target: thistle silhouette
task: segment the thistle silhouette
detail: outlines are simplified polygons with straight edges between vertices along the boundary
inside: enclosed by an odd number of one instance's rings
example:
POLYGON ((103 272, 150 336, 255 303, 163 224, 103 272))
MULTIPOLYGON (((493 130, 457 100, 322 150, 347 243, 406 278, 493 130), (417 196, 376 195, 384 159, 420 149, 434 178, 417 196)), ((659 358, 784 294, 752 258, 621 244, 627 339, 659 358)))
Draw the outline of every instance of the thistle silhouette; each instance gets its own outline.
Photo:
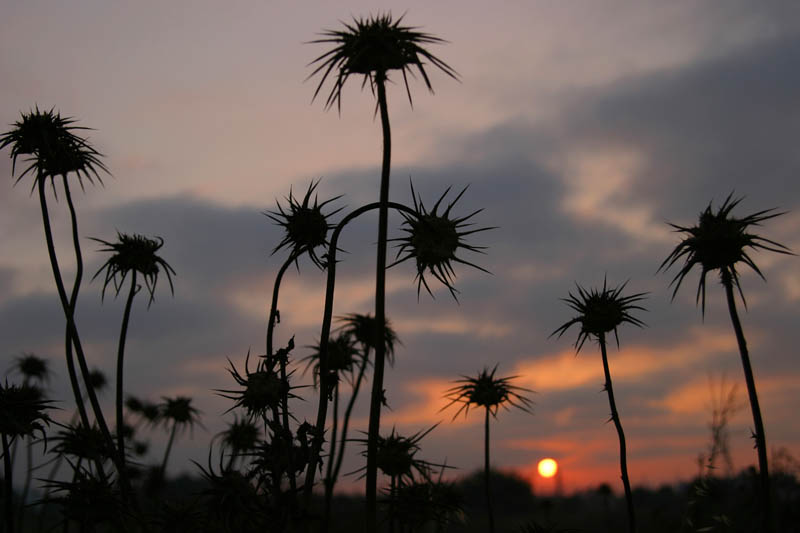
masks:
MULTIPOLYGON (((333 46, 329 50, 317 57, 310 65, 317 65, 308 78, 320 75, 320 81, 314 93, 315 99, 330 76, 336 77, 325 103, 326 110, 335 104, 340 112, 342 91, 347 80, 354 75, 362 75, 362 86, 368 83, 377 100, 376 113, 380 113, 383 137, 383 151, 379 200, 380 204, 376 266, 375 319, 382 329, 385 318, 385 277, 391 155, 391 136, 386 91, 389 71, 401 70, 410 103, 411 93, 408 84, 408 74, 416 69, 431 92, 432 86, 423 62, 425 60, 452 78, 457 79, 457 74, 450 66, 425 49, 426 45, 444 43, 442 39, 402 24, 402 17, 395 20, 390 13, 366 18, 356 18, 350 23, 344 23, 344 29, 323 31, 322 38, 311 42, 333 46)), ((383 394, 384 354, 383 344, 379 344, 376 353, 368 438, 366 488, 367 529, 373 533, 377 528, 377 482, 376 447, 379 434, 381 399, 383 394)), ((307 508, 310 502, 314 473, 311 465, 306 475, 305 495, 307 508)))
MULTIPOLYGON (((43 112, 37 106, 35 110, 21 113, 21 118, 14 124, 12 129, 0 136, 0 149, 11 146, 12 176, 16 173, 16 160, 22 156, 29 165, 17 177, 15 184, 28 174, 35 175, 31 191, 37 190, 38 194, 48 254, 59 298, 66 320, 65 345, 65 355, 71 386, 81 420, 85 427, 91 426, 83 400, 74 364, 73 353, 74 348, 94 416, 110 447, 113 447, 113 440, 95 392, 89 378, 89 370, 75 321, 75 309, 83 273, 83 264, 76 213, 71 194, 68 175, 74 174, 83 190, 85 177, 92 184, 95 179, 102 184, 100 172, 109 173, 101 159, 102 155, 84 138, 80 137, 76 132, 90 129, 75 125, 75 119, 63 116, 52 109, 43 112), (45 190, 48 178, 55 194, 55 180, 56 176, 61 176, 71 220, 72 238, 76 261, 76 271, 71 293, 67 293, 56 252, 45 190)), ((125 485, 124 470, 118 458, 115 463, 125 485)), ((102 475, 102 465, 98 464, 98 468, 102 475)))
POLYGON ((534 391, 513 385, 510 382, 518 376, 496 377, 497 364, 490 372, 486 367, 475 377, 463 376, 463 379, 455 380, 456 385, 446 391, 445 398, 451 401, 441 409, 446 409, 455 404, 462 404, 453 416, 455 420, 462 412, 466 418, 471 406, 476 406, 485 409, 484 430, 485 434, 484 465, 484 485, 489 521, 489 531, 493 533, 495 529, 495 524, 490 485, 490 415, 496 418, 500 406, 507 410, 509 405, 528 413, 532 413, 533 402, 521 393, 534 391))
POLYGON ((162 271, 167 277, 171 291, 174 295, 172 277, 175 273, 174 269, 156 253, 163 245, 164 241, 159 237, 153 239, 137 234, 131 235, 117 232, 118 241, 110 242, 96 238, 91 239, 105 246, 100 252, 108 252, 112 254, 93 276, 93 280, 105 271, 104 281, 101 294, 103 300, 108 284, 114 284, 115 296, 119 295, 126 278, 130 273, 130 287, 124 310, 118 345, 116 381, 116 411, 117 445, 121 467, 125 468, 124 418, 123 414, 124 358, 126 340, 133 300, 140 287, 137 283, 137 276, 141 276, 149 294, 148 309, 153 301, 159 275, 162 271))
POLYGON ((605 378, 605 389, 608 395, 611 412, 611 419, 614 423, 618 434, 620 446, 620 461, 621 475, 625 492, 628 513, 629 533, 636 532, 634 508, 627 468, 627 455, 624 433, 616 406, 608 361, 605 335, 613 331, 618 347, 619 341, 617 330, 621 324, 627 323, 640 327, 645 326, 641 320, 631 315, 632 310, 646 310, 636 303, 644 299, 646 292, 625 296, 621 295, 627 283, 626 282, 615 288, 608 288, 605 278, 602 290, 593 289, 587 290, 577 284, 577 295, 570 294, 564 301, 579 314, 555 330, 550 336, 558 334, 559 339, 573 324, 580 324, 580 331, 575 344, 576 352, 580 351, 589 336, 596 338, 600 346, 605 378))
POLYGON ((495 228, 489 227, 474 229, 466 229, 473 225, 468 221, 483 210, 479 209, 463 217, 451 217, 451 210, 466 191, 468 186, 463 189, 440 213, 439 209, 450 190, 449 186, 429 211, 420 197, 416 195, 412 184, 411 189, 414 206, 414 215, 403 212, 406 236, 394 240, 399 241, 397 259, 390 267, 410 259, 415 261, 417 269, 417 289, 418 297, 422 286, 433 296, 425 277, 426 271, 448 288, 452 296, 457 300, 457 291, 453 286, 455 275, 452 263, 460 263, 488 273, 488 270, 456 256, 459 249, 480 253, 486 247, 471 245, 464 241, 465 236, 495 228))
POLYGON ((695 266, 702 268, 695 301, 700 301, 703 317, 705 313, 706 276, 709 272, 718 271, 726 296, 729 313, 737 341, 745 377, 755 429, 754 434, 758 456, 762 503, 761 512, 761 528, 766 533, 773 531, 769 474, 765 432, 753 373, 746 341, 736 307, 734 286, 737 290, 746 308, 746 301, 741 286, 736 264, 744 263, 765 280, 764 275, 748 253, 749 249, 753 251, 761 250, 793 255, 787 247, 774 241, 750 232, 751 228, 783 214, 773 209, 762 210, 739 219, 731 214, 742 198, 734 199, 732 192, 715 212, 711 203, 700 213, 698 225, 692 226, 670 225, 684 237, 662 263, 658 269, 666 271, 682 259, 684 263, 670 284, 675 286, 672 297, 674 298, 684 279, 695 266))

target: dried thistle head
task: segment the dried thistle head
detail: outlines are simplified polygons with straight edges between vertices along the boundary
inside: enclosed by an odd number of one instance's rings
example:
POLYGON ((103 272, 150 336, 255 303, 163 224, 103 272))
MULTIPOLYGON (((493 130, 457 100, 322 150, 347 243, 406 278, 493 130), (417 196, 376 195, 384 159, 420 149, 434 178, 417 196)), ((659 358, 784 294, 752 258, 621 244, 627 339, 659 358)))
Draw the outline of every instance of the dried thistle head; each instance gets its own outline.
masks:
MULTIPOLYGON (((369 314, 365 314, 351 313, 338 318, 340 324, 339 328, 341 332, 350 336, 353 340, 361 345, 365 353, 370 350, 375 351, 378 345, 379 330, 377 321, 373 315, 369 314)), ((390 364, 394 364, 394 356, 395 344, 402 344, 398 339, 396 333, 392 328, 389 320, 385 317, 384 338, 384 344, 385 354, 390 364)))
POLYGON ((52 372, 49 367, 49 361, 39 357, 32 353, 25 352, 20 356, 14 358, 12 370, 22 375, 23 381, 27 383, 36 381, 39 385, 43 385, 49 382, 52 372))
POLYGON ((672 295, 673 299, 687 274, 697 265, 702 269, 696 295, 696 302, 702 301, 702 309, 703 315, 705 310, 705 298, 706 276, 709 272, 718 271, 723 282, 729 282, 737 288, 743 301, 746 304, 739 280, 739 274, 736 267, 737 263, 743 263, 751 268, 764 280, 764 275, 749 255, 748 250, 764 250, 784 254, 791 254, 790 250, 784 245, 750 232, 751 228, 765 221, 786 214, 773 209, 762 210, 739 219, 731 215, 732 211, 744 198, 733 199, 732 192, 715 212, 711 203, 700 213, 698 225, 692 226, 682 226, 670 224, 676 232, 683 235, 683 239, 660 265, 659 270, 667 270, 683 258, 684 263, 669 285, 675 285, 672 295))
POLYGON ((465 187, 440 213, 439 209, 450 190, 449 186, 429 211, 415 192, 412 183, 411 188, 415 214, 401 213, 405 220, 403 229, 408 235, 393 240, 399 241, 397 257, 390 267, 410 259, 415 260, 417 271, 418 296, 423 285, 431 296, 433 295, 425 277, 426 271, 448 288, 452 296, 457 300, 457 291, 453 285, 455 277, 453 263, 460 263, 488 273, 486 269, 460 258, 456 255, 459 250, 482 253, 485 247, 472 245, 463 240, 467 236, 495 228, 486 227, 474 229, 469 221, 474 216, 482 211, 482 208, 462 217, 451 217, 451 210, 469 187, 465 187))
POLYGON ((18 437, 32 436, 38 431, 46 441, 44 426, 49 426, 51 419, 45 411, 50 408, 51 401, 44 399, 41 389, 35 386, 26 384, 20 385, 9 385, 6 381, 5 385, 0 385, 0 432, 12 440, 18 437))
POLYGON ((335 80, 325 103, 325 108, 329 109, 335 104, 341 111, 341 95, 344 85, 351 75, 363 75, 362 88, 368 81, 374 93, 376 81, 386 81, 389 70, 401 70, 410 103, 412 102, 408 79, 409 74, 414 75, 414 68, 421 75, 427 88, 434 92, 424 64, 428 61, 453 79, 458 79, 456 71, 426 49, 424 45, 445 43, 445 41, 430 34, 420 32, 414 27, 401 25, 403 17, 394 20, 390 13, 363 18, 354 18, 351 23, 343 23, 344 30, 325 30, 320 38, 310 43, 332 44, 332 48, 315 59, 310 65, 318 65, 308 78, 320 74, 321 79, 314 93, 315 99, 332 72, 335 80))
POLYGON ((156 252, 163 246, 164 240, 159 237, 153 239, 137 234, 128 234, 117 232, 118 240, 113 243, 95 238, 94 240, 106 246, 101 252, 111 252, 112 256, 102 265, 93 278, 105 271, 105 278, 101 296, 103 299, 107 286, 113 282, 115 292, 118 296, 127 275, 132 272, 138 273, 143 277, 150 297, 148 307, 153 301, 159 274, 162 270, 166 274, 171 291, 174 295, 174 289, 171 277, 176 271, 162 258, 156 252))
POLYGON ((19 156, 28 156, 25 161, 31 164, 20 174, 15 183, 19 182, 24 176, 32 171, 36 173, 37 181, 34 182, 32 189, 36 187, 39 177, 50 178, 52 183, 56 176, 76 173, 81 187, 83 187, 82 177, 88 179, 91 184, 95 178, 102 184, 99 171, 109 172, 100 159, 102 155, 93 148, 86 139, 76 135, 75 130, 89 130, 87 128, 74 125, 75 119, 62 116, 52 108, 43 112, 37 107, 33 110, 21 113, 21 119, 14 123, 13 128, 0 136, 0 149, 11 145, 12 176, 15 172, 16 163, 19 156))
MULTIPOLYGON (((327 344, 327 363, 330 383, 336 383, 344 373, 351 376, 360 359, 360 354, 355 346, 355 342, 351 336, 341 331, 337 336, 330 338, 327 344)), ((315 387, 318 383, 321 366, 321 346, 318 344, 314 346, 309 347, 313 350, 311 354, 302 359, 306 361, 306 366, 303 374, 311 368, 315 387)))
POLYGON ((57 454, 69 456, 79 460, 84 460, 93 461, 98 460, 103 461, 112 457, 116 451, 114 450, 109 450, 104 436, 97 426, 89 428, 80 423, 79 424, 63 426, 65 428, 59 431, 56 436, 50 439, 56 442, 53 449, 57 454))
POLYGON ((615 288, 609 288, 605 279, 602 290, 594 289, 587 290, 576 284, 578 292, 576 296, 570 292, 568 298, 563 299, 578 315, 555 330, 551 335, 558 334, 558 338, 574 324, 580 324, 581 329, 575 344, 578 353, 588 337, 593 336, 598 339, 613 330, 618 346, 619 342, 617 328, 624 323, 629 323, 642 328, 646 324, 630 313, 635 310, 645 311, 645 309, 636 303, 644 299, 647 293, 638 293, 626 296, 621 295, 623 290, 627 284, 627 281, 615 288))
POLYGON ((319 184, 319 180, 310 184, 302 200, 298 200, 291 191, 286 199, 288 207, 284 208, 278 201, 276 211, 263 213, 284 229, 284 237, 272 252, 273 254, 286 247, 295 259, 295 264, 303 253, 307 253, 314 264, 319 268, 324 270, 326 266, 325 254, 321 257, 316 255, 315 248, 322 247, 326 252, 329 245, 328 238, 328 232, 335 226, 329 222, 329 218, 339 212, 342 208, 337 209, 328 213, 323 213, 323 208, 328 204, 339 199, 341 195, 319 203, 315 190, 319 184))
MULTIPOLYGON (((385 475, 396 478, 401 485, 413 481, 416 473, 424 479, 430 479, 434 468, 442 466, 424 460, 418 459, 415 454, 420 450, 419 442, 436 427, 438 423, 425 430, 419 431, 409 436, 400 435, 394 427, 388 436, 378 436, 376 452, 376 465, 385 475)), ((361 454, 366 456, 366 450, 361 454)))
POLYGON ((260 429, 250 420, 236 417, 232 423, 228 424, 228 428, 216 435, 221 439, 222 446, 230 449, 232 453, 236 455, 253 450, 258 446, 260 435, 260 429))
POLYGON ((249 350, 246 358, 244 375, 240 374, 233 363, 229 361, 231 367, 228 371, 236 383, 244 389, 238 390, 228 390, 218 389, 219 396, 234 400, 234 404, 227 412, 239 407, 245 408, 248 417, 265 418, 269 412, 280 408, 282 399, 286 394, 289 398, 295 397, 291 392, 291 388, 288 379, 282 379, 277 370, 262 360, 258 364, 254 372, 249 372, 249 350))
POLYGON ((456 380, 457 385, 447 390, 445 396, 450 402, 441 409, 444 410, 455 404, 461 404, 453 418, 454 419, 463 412, 466 417, 471 406, 486 408, 495 418, 500 407, 507 409, 509 405, 528 413, 532 412, 533 402, 521 393, 535 391, 510 384, 518 376, 499 377, 495 376, 497 365, 490 371, 485 367, 476 377, 462 376, 461 380, 456 380))
POLYGON ((192 406, 190 397, 178 396, 173 398, 162 397, 163 402, 159 405, 160 415, 160 420, 166 424, 171 421, 173 425, 181 429, 192 428, 196 424, 202 426, 200 422, 200 411, 192 406))

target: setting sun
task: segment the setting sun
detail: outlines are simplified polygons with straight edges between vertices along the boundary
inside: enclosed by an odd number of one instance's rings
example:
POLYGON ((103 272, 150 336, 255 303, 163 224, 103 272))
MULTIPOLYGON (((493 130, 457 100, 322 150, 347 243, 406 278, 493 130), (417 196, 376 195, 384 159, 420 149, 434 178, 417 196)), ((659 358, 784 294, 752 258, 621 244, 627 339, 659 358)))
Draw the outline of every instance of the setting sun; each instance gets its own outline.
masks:
POLYGON ((558 467, 557 463, 554 459, 550 458, 546 458, 539 461, 537 468, 539 473, 542 477, 549 478, 553 477, 557 473, 558 467))

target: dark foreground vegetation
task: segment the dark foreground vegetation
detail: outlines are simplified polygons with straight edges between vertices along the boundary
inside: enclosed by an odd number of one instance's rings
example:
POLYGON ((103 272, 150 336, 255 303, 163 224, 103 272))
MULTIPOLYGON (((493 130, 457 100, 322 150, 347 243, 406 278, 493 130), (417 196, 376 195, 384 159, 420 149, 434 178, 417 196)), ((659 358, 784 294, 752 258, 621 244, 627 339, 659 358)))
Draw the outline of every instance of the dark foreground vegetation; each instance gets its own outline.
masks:
MULTIPOLYGON (((708 477, 675 486, 665 485, 656 489, 633 488, 633 497, 641 530, 653 533, 671 533, 697 531, 751 533, 758 530, 757 504, 753 497, 759 478, 752 467, 731 478, 708 477)), ((493 472, 493 497, 497 531, 513 533, 577 532, 608 533, 624 531, 627 521, 625 496, 603 484, 593 489, 562 496, 534 494, 526 481, 508 474, 493 472)), ((200 478, 182 477, 165 483, 157 501, 143 495, 141 500, 156 531, 197 532, 226 530, 217 522, 220 502, 207 498, 212 485, 200 478)), ((408 531, 462 533, 484 532, 488 518, 484 507, 483 472, 477 471, 453 484, 453 496, 458 506, 446 522, 436 523, 434 510, 422 503, 413 501, 396 513, 394 528, 398 533, 408 531)), ((775 493, 777 531, 792 533, 800 531, 800 483, 793 474, 780 473, 772 477, 775 493)), ((338 495, 333 498, 332 533, 349 533, 363 529, 363 496, 338 495)), ((61 514, 52 508, 43 514, 41 505, 26 508, 22 532, 60 531, 61 514)), ((391 531, 388 503, 383 500, 379 508, 380 531, 391 531)), ((324 508, 324 498, 318 494, 312 503, 319 516, 324 508)), ((95 531, 115 531, 114 527, 106 526, 95 531)), ((129 530, 136 530, 142 525, 130 523, 129 530)), ((238 502, 228 501, 232 512, 238 502)), ((240 509, 258 513, 258 509, 240 509)))

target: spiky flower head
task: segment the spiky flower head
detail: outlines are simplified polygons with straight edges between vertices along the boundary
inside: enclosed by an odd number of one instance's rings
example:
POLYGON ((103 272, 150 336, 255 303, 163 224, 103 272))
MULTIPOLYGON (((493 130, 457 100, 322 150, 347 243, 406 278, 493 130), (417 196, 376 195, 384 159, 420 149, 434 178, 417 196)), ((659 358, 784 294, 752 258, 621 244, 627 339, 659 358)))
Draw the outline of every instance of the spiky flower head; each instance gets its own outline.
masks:
POLYGON ((578 315, 555 330, 550 336, 557 334, 559 338, 574 324, 581 324, 581 329, 575 344, 578 353, 588 337, 593 336, 598 339, 613 331, 618 345, 619 343, 617 328, 624 323, 629 323, 642 328, 645 324, 641 320, 631 315, 631 311, 638 310, 645 311, 645 309, 636 303, 644 299, 647 293, 638 293, 623 297, 622 292, 628 282, 623 283, 615 288, 609 288, 605 278, 603 288, 599 290, 594 288, 587 290, 577 284, 577 296, 570 292, 568 298, 563 299, 578 315))
MULTIPOLYGON (((358 363, 360 358, 360 354, 356 348, 354 339, 349 335, 341 331, 337 336, 330 338, 327 344, 327 361, 330 384, 336 383, 343 374, 352 374, 355 367, 358 363)), ((313 350, 311 354, 302 359, 306 361, 306 366, 304 370, 304 375, 310 368, 312 370, 314 385, 317 386, 319 379, 319 374, 321 367, 321 346, 318 344, 314 346, 309 347, 313 350)))
MULTIPOLYGON (((47 111, 42 111, 37 107, 33 110, 21 113, 21 119, 15 122, 12 129, 0 136, 0 149, 11 145, 12 171, 13 176, 18 156, 29 156, 25 161, 31 164, 20 174, 15 183, 19 182, 28 173, 34 171, 40 177, 54 180, 55 176, 64 175, 75 172, 82 188, 84 177, 93 183, 94 178, 103 183, 98 171, 109 172, 100 160, 101 154, 92 147, 87 140, 75 134, 75 130, 88 130, 89 128, 74 125, 75 119, 63 117, 52 108, 47 111)), ((36 188, 37 180, 31 188, 36 188)))
POLYGON ((247 419, 240 419, 236 417, 233 422, 229 424, 227 429, 216 435, 221 438, 222 446, 229 448, 233 454, 238 454, 255 449, 258 445, 260 434, 260 429, 251 421, 247 419))
POLYGON ((273 366, 268 365, 264 360, 259 362, 254 372, 249 372, 249 350, 245 364, 245 375, 240 374, 233 363, 229 359, 230 367, 229 372, 237 384, 244 388, 240 390, 228 390, 218 389, 217 391, 222 397, 233 400, 234 404, 227 412, 239 407, 244 408, 249 418, 255 417, 262 418, 266 417, 268 412, 280 407, 282 398, 287 394, 289 398, 296 397, 292 394, 288 379, 283 379, 273 366))
POLYGON ((325 254, 321 257, 316 255, 315 249, 322 246, 325 251, 329 247, 328 232, 335 226, 329 222, 329 218, 339 212, 342 208, 337 209, 329 213, 323 213, 323 208, 328 204, 339 199, 340 195, 320 203, 315 192, 320 180, 310 184, 302 200, 295 198, 290 188, 286 209, 277 201, 277 211, 263 213, 284 229, 285 235, 279 244, 272 250, 273 254, 284 248, 289 249, 296 262, 303 253, 307 253, 314 264, 323 271, 326 267, 325 254), (313 194, 313 203, 311 199, 313 194))
POLYGON ((36 381, 40 384, 44 384, 48 382, 52 373, 49 367, 49 361, 39 357, 32 353, 24 353, 20 356, 15 358, 12 369, 22 375, 23 381, 27 383, 36 381))
POLYGON ((174 398, 162 397, 163 402, 159 405, 160 413, 160 419, 165 423, 171 421, 176 427, 183 428, 187 427, 191 428, 196 424, 201 425, 199 416, 200 412, 190 404, 192 400, 190 397, 178 396, 174 398))
POLYGON ((456 255, 460 248, 472 252, 484 253, 485 247, 470 245, 463 239, 472 234, 489 230, 494 228, 489 227, 470 229, 473 223, 467 221, 483 210, 479 209, 463 217, 451 217, 451 210, 469 187, 464 188, 440 213, 439 209, 450 190, 449 186, 429 211, 415 192, 412 184, 411 189, 414 206, 414 214, 403 212, 404 224, 403 230, 408 235, 393 240, 399 241, 397 257, 390 267, 410 259, 415 259, 417 270, 418 297, 423 285, 431 296, 433 295, 425 277, 426 271, 448 288, 452 296, 457 300, 457 291, 453 285, 455 278, 453 263, 459 263, 473 267, 484 272, 489 273, 486 269, 460 258, 456 255))
MULTIPOLYGON (((338 318, 341 332, 349 336, 356 342, 360 344, 365 351, 371 350, 376 351, 378 344, 379 331, 378 324, 374 316, 370 314, 365 314, 351 313, 338 318)), ((390 364, 394 364, 394 356, 395 344, 401 344, 395 332, 392 328, 389 320, 385 317, 384 338, 384 344, 385 354, 390 364)))
MULTIPOLYGON (((376 454, 376 465, 385 475, 396 478, 401 485, 414 480, 415 472, 425 479, 430 479, 433 469, 438 465, 416 458, 416 454, 420 449, 419 442, 436 427, 438 423, 425 430, 419 431, 409 436, 400 435, 394 427, 388 436, 378 436, 376 454)), ((366 456, 366 450, 361 454, 366 456)))
POLYGON ((711 202, 700 214, 697 226, 681 226, 669 223, 676 232, 683 234, 683 239, 660 265, 659 271, 668 269, 681 259, 685 261, 671 282, 674 286, 673 299, 686 275, 698 264, 702 269, 696 295, 696 302, 702 301, 702 314, 705 310, 706 273, 718 270, 723 283, 731 283, 738 289, 743 301, 746 305, 736 265, 741 262, 753 269, 761 278, 765 279, 761 271, 749 255, 748 248, 754 250, 762 249, 783 254, 791 254, 790 250, 782 244, 749 232, 752 226, 759 226, 762 222, 786 213, 776 212, 774 208, 763 210, 741 218, 734 217, 730 213, 744 198, 733 198, 731 193, 717 210, 713 210, 711 202))
POLYGON ((171 277, 175 272, 169 264, 156 253, 165 243, 161 237, 151 239, 139 234, 128 234, 117 232, 118 240, 113 243, 96 238, 92 239, 107 247, 99 250, 103 252, 111 252, 112 256, 102 265, 93 278, 97 277, 101 272, 105 271, 105 278, 101 298, 103 298, 107 287, 112 281, 115 291, 115 296, 119 294, 127 275, 134 271, 143 277, 150 297, 148 307, 153 301, 159 273, 163 270, 167 277, 171 291, 174 295, 174 289, 171 277))
POLYGON ((48 426, 51 420, 45 410, 49 408, 50 400, 43 399, 42 391, 38 387, 26 384, 20 385, 9 385, 6 381, 5 385, 0 385, 0 433, 12 439, 18 437, 31 436, 38 431, 46 441, 44 425, 48 426))
POLYGON ((453 417, 454 420, 463 412, 466 417, 471 406, 475 406, 487 409, 495 418, 500 407, 508 409, 510 405, 528 413, 532 413, 533 402, 521 393, 532 393, 532 390, 516 386, 510 382, 518 376, 496 377, 497 364, 490 372, 486 366, 476 377, 462 376, 461 380, 455 380, 456 385, 446 391, 445 398, 451 401, 441 409, 446 409, 455 404, 462 404, 453 417))
POLYGON ((74 425, 62 426, 65 428, 59 431, 56 436, 51 439, 57 443, 54 447, 54 452, 60 455, 70 456, 76 459, 93 461, 98 460, 103 461, 113 456, 116 450, 109 450, 104 436, 98 427, 94 426, 90 428, 85 427, 83 424, 79 423, 74 425))
POLYGON ((374 93, 376 81, 384 82, 390 70, 401 70, 409 101, 413 105, 408 80, 408 74, 414 75, 414 68, 421 75, 428 90, 434 92, 425 67, 426 60, 455 80, 459 78, 456 71, 424 48, 425 45, 446 43, 443 39, 418 31, 418 28, 401 25, 403 17, 394 20, 390 12, 365 18, 354 18, 351 23, 343 23, 344 29, 322 31, 322 38, 310 42, 315 43, 332 44, 333 48, 316 58, 310 65, 317 66, 308 78, 321 74, 321 79, 313 95, 316 99, 329 76, 334 72, 335 80, 324 106, 329 110, 335 103, 341 111, 341 94, 345 83, 351 75, 363 75, 362 88, 368 81, 374 93))
POLYGON ((95 368, 90 370, 89 375, 88 381, 91 387, 96 391, 101 391, 107 387, 108 381, 104 372, 99 369, 95 368))

